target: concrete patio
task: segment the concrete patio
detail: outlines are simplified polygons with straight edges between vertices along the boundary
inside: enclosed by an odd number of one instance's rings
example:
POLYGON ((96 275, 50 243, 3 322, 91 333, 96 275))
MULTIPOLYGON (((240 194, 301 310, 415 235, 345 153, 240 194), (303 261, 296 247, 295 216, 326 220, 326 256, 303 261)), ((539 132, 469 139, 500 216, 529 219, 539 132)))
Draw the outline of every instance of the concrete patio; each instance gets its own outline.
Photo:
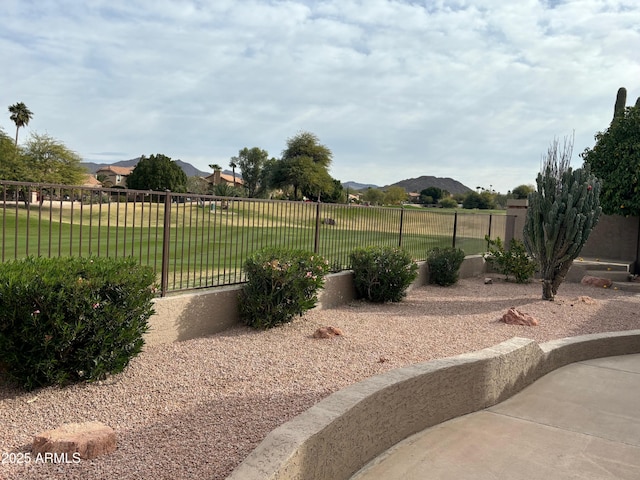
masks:
POLYGON ((546 375, 508 400, 481 411, 453 419, 415 434, 379 456, 353 476, 352 480, 397 479, 407 480, 490 479, 532 480, 539 479, 640 479, 640 353, 582 361, 561 368, 546 375))

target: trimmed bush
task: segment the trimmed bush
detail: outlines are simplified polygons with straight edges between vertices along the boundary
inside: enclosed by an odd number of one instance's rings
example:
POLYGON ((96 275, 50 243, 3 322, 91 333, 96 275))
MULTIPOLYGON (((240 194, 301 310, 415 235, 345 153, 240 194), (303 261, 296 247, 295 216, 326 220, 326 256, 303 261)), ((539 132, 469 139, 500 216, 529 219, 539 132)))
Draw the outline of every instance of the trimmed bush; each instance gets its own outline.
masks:
POLYGON ((400 302, 406 295, 406 291, 410 284, 416 279, 418 267, 407 252, 400 248, 392 247, 367 247, 354 249, 350 254, 350 261, 354 274, 355 289, 360 297, 372 302, 400 302))
POLYGON ((324 278, 330 269, 328 263, 322 256, 303 250, 289 250, 282 248, 269 247, 255 253, 247 259, 244 266, 247 277, 247 282, 240 293, 239 306, 240 316, 244 323, 255 328, 270 328, 291 321, 296 315, 300 315, 317 305, 317 292, 324 284, 324 278))
POLYGON ((104 379, 106 375, 122 371, 141 350, 144 343, 143 335, 148 329, 148 319, 153 314, 152 301, 155 291, 155 276, 151 267, 141 266, 133 259, 87 258, 31 258, 0 264, 0 363, 5 365, 8 375, 29 390, 42 386, 104 379))
POLYGON ((458 280, 459 274, 459 270, 465 257, 464 251, 458 248, 448 247, 444 248, 435 248, 430 251, 427 258, 430 278, 430 283, 435 283, 442 286, 449 286, 455 284, 458 280))
POLYGON ((504 245, 499 237, 492 241, 488 236, 484 236, 489 245, 489 252, 484 255, 485 260, 500 273, 505 275, 507 278, 511 275, 514 277, 517 283, 524 283, 529 282, 536 269, 536 263, 528 256, 523 242, 515 238, 511 240, 508 251, 504 249, 504 245))

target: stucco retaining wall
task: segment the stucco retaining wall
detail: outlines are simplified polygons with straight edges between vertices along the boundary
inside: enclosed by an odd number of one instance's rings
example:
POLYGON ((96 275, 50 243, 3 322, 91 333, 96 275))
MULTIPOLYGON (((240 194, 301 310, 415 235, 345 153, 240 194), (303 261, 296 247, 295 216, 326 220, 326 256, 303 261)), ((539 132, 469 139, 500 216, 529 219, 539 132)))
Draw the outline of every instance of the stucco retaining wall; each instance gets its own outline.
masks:
MULTIPOLYGON (((145 336, 146 345, 162 344, 202 337, 221 332, 240 323, 240 319, 237 306, 238 296, 242 286, 211 288, 203 291, 176 295, 155 299, 154 304, 155 314, 149 319, 150 329, 145 336)), ((357 297, 353 281, 353 272, 345 271, 327 276, 324 288, 320 291, 317 308, 331 308, 348 303, 357 297)), ((482 255, 466 256, 460 270, 460 278, 476 276, 485 271, 485 263, 482 255)), ((410 288, 428 283, 428 268, 426 262, 419 262, 419 275, 410 288)))
POLYGON ((400 441, 426 428, 456 417, 486 408, 508 398, 550 371, 576 361, 615 355, 640 353, 640 330, 590 335, 554 341, 539 345, 530 339, 514 338, 490 348, 454 357, 432 361, 398 369, 365 380, 333 394, 270 433, 265 439, 228 478, 228 480, 335 480, 348 479, 368 462, 400 441))

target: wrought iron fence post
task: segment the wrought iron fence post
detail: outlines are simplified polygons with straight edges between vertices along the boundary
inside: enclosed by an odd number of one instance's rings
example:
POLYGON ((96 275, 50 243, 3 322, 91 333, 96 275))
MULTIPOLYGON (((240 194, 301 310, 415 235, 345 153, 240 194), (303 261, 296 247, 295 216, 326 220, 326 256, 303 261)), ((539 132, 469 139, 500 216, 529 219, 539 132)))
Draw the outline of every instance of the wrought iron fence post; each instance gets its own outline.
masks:
POLYGON ((454 219, 453 232, 452 247, 455 248, 456 246, 457 225, 457 221, 458 217, 457 212, 458 211, 454 212, 454 219))
POLYGON ((319 235, 321 222, 320 221, 321 206, 320 202, 317 202, 316 211, 316 223, 315 227, 314 246, 314 253, 318 254, 319 250, 319 235))
POLYGON ((171 191, 166 189, 165 196, 163 230, 163 235, 162 239, 163 243, 162 250, 161 284, 161 297, 165 297, 168 290, 169 251, 170 233, 171 200, 171 191))
POLYGON ((490 242, 491 238, 492 224, 492 214, 490 214, 489 217, 488 235, 487 240, 487 250, 489 250, 490 242))
POLYGON ((400 222, 399 229, 399 237, 398 248, 402 247, 403 228, 404 214, 404 209, 402 205, 401 206, 400 222))

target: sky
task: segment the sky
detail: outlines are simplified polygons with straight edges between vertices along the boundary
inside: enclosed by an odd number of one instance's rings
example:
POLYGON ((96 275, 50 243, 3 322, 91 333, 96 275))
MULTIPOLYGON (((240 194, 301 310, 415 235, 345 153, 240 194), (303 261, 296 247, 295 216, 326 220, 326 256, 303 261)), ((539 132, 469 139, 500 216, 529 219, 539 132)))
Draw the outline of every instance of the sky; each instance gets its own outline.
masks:
POLYGON ((594 145, 594 135, 609 126, 618 87, 627 87, 630 106, 640 94, 640 3, 635 0, 293 0, 287 1, 197 0, 2 0, 0 7, 0 107, 0 128, 13 137, 16 128, 9 118, 8 106, 23 101, 34 115, 20 135, 20 143, 33 133, 50 135, 78 153, 86 162, 109 163, 160 153, 207 171, 214 162, 225 168, 242 147, 259 147, 280 158, 288 139, 303 131, 311 132, 334 153, 330 173, 335 179, 382 186, 424 175, 453 178, 472 189, 479 187, 505 193, 522 184, 534 184, 543 157, 554 138, 574 137, 572 167, 582 167, 581 151, 594 145))

